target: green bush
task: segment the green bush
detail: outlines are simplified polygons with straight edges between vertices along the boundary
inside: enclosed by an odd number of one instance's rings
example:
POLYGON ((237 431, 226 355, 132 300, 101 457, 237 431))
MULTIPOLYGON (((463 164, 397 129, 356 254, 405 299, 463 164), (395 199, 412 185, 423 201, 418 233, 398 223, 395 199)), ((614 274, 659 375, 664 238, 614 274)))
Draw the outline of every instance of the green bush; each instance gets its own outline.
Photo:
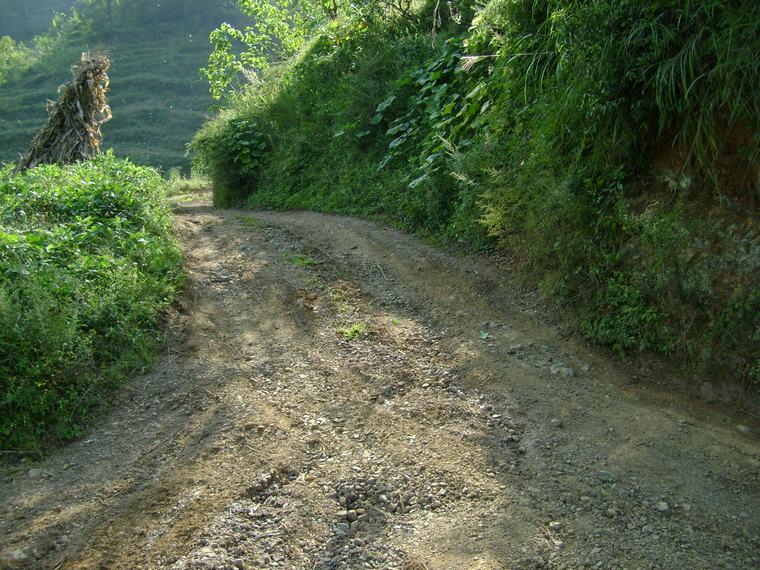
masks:
POLYGON ((170 214, 163 200, 163 181, 157 172, 103 155, 90 163, 64 167, 42 166, 16 175, 10 166, 0 169, 0 445, 5 449, 32 449, 47 440, 62 440, 77 436, 94 407, 104 399, 107 389, 152 358, 157 334, 157 317, 170 301, 182 278, 180 252, 170 233, 170 214))
POLYGON ((259 128, 255 120, 244 118, 234 118, 222 124, 222 128, 211 135, 197 137, 195 141, 195 149, 203 158, 203 162, 197 162, 196 167, 213 178, 214 182, 213 202, 216 207, 240 206, 255 186, 268 150, 269 145, 264 134, 259 128))

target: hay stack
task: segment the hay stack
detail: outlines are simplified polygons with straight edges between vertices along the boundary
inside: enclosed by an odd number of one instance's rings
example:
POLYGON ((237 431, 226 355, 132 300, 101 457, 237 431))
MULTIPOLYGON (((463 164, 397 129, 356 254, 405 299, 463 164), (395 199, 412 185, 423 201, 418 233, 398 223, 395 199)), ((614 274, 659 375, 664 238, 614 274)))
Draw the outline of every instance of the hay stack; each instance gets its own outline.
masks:
POLYGON ((92 56, 86 52, 82 54, 81 62, 73 70, 74 80, 59 87, 59 98, 58 103, 48 102, 48 122, 34 138, 29 149, 19 163, 18 170, 22 171, 41 164, 66 164, 86 160, 99 153, 102 136, 100 126, 111 118, 111 111, 106 96, 109 85, 109 78, 107 72, 110 66, 110 60, 104 55, 92 56))

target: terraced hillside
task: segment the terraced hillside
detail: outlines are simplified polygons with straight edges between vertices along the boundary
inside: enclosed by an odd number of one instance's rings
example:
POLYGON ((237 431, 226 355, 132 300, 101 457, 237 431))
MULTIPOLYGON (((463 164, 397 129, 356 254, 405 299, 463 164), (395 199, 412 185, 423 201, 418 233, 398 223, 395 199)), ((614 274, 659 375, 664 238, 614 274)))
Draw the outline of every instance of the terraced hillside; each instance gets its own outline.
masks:
MULTIPOLYGON (((164 168, 188 167, 185 146, 202 123, 212 100, 208 93, 208 85, 198 72, 206 62, 209 53, 208 34, 226 15, 233 16, 221 0, 216 8, 207 9, 207 20, 190 11, 184 12, 191 15, 174 19, 156 13, 154 18, 148 14, 140 19, 124 17, 122 26, 116 19, 115 32, 110 38, 94 36, 91 31, 69 35, 62 48, 43 57, 19 77, 1 86, 0 115, 0 161, 11 161, 17 158, 46 119, 45 102, 55 97, 58 86, 70 77, 69 69, 85 48, 105 51, 112 58, 110 102, 114 117, 104 128, 104 144, 119 156, 127 156, 135 162, 164 168)), ((92 29, 98 29, 96 21, 92 29)))
POLYGON ((20 41, 26 41, 43 32, 47 29, 55 12, 65 12, 74 4, 74 0, 0 0, 0 11, 3 16, 0 20, 0 36, 11 36, 20 41))

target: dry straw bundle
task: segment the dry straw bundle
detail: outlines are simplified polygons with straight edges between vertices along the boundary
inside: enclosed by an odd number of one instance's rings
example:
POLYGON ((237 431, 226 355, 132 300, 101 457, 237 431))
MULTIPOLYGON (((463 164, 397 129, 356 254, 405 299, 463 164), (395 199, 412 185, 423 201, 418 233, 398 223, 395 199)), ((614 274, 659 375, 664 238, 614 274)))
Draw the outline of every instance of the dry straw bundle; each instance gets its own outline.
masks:
POLYGON ((48 123, 34 138, 29 149, 19 163, 18 170, 22 171, 43 164, 67 164, 89 159, 100 152, 101 136, 101 125, 111 118, 111 111, 106 96, 109 86, 109 78, 107 72, 110 66, 110 60, 104 55, 91 56, 87 51, 82 56, 81 61, 73 70, 74 80, 59 87, 59 99, 57 103, 48 102, 48 123))

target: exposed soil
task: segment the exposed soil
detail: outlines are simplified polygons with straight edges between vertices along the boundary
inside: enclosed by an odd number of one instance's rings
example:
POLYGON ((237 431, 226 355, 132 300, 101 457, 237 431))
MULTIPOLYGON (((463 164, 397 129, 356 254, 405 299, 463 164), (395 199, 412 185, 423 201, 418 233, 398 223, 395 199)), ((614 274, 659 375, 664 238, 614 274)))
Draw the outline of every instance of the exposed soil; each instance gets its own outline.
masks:
POLYGON ((636 381, 630 370, 601 351, 563 334, 560 320, 536 296, 511 285, 509 274, 485 258, 450 254, 374 222, 310 213, 257 213, 215 210, 200 198, 177 202, 176 232, 183 244, 189 283, 168 320, 168 343, 154 370, 133 380, 88 435, 38 463, 5 468, 0 487, 0 568, 338 569, 669 568, 760 568, 760 450, 757 421, 636 381))

